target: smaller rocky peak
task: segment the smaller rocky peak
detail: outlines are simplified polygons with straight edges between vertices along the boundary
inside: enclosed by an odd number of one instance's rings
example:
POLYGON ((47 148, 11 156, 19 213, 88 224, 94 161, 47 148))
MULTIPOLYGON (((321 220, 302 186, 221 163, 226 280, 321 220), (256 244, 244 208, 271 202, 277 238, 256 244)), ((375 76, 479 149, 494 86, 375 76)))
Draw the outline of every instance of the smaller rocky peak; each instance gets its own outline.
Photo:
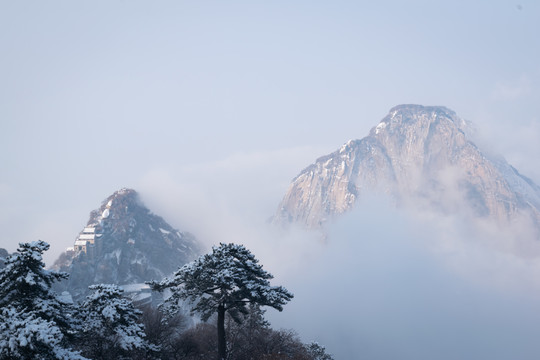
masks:
POLYGON ((93 214, 97 220, 102 219, 106 219, 110 217, 113 212, 116 218, 117 217, 136 209, 145 208, 141 201, 139 195, 134 189, 122 188, 111 195, 103 201, 101 207, 98 209, 97 214, 93 214))
POLYGON ((99 208, 92 211, 89 220, 77 237, 73 246, 60 256, 53 267, 71 274, 63 290, 67 290, 72 294, 74 299, 79 299, 85 294, 89 285, 98 283, 125 284, 139 284, 151 280, 161 279, 200 254, 202 246, 192 234, 175 229, 161 217, 151 212, 144 204, 135 190, 124 188, 115 192, 104 200, 99 208))
POLYGON ((117 191, 116 191, 103 202, 104 204, 115 200, 116 199, 120 200, 124 202, 135 204, 140 204, 139 194, 134 190, 132 189, 127 188, 123 188, 117 191))
POLYGON ((94 210, 90 213, 90 217, 87 223, 87 227, 96 228, 96 232, 100 232, 112 226, 119 227, 132 225, 136 218, 149 214, 151 212, 145 207, 138 194, 134 189, 122 188, 111 195, 104 200, 99 208, 94 210))

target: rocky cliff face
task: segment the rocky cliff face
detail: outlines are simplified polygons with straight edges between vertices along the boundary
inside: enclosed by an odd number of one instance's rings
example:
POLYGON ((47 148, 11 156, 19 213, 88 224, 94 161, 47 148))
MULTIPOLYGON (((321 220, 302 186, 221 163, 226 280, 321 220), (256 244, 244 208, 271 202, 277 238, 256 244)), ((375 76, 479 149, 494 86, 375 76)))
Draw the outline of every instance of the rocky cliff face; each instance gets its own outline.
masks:
POLYGON ((160 217, 150 212, 141 202, 137 193, 130 189, 122 189, 109 196, 98 209, 91 212, 89 221, 75 242, 74 248, 61 255, 54 265, 54 269, 65 271, 71 275, 62 290, 68 290, 76 300, 86 293, 88 286, 92 284, 105 283, 122 285, 140 283, 151 280, 158 280, 171 273, 200 254, 201 248, 193 235, 174 229, 160 217))
POLYGON ((398 205, 408 203, 444 213, 468 211, 475 217, 495 219, 499 223, 510 222, 521 215, 540 226, 540 188, 529 179, 523 176, 502 158, 493 157, 479 149, 472 141, 470 124, 461 119, 452 111, 443 107, 427 107, 416 105, 402 105, 391 109, 389 114, 362 139, 349 141, 337 151, 321 158, 301 172, 292 182, 273 220, 274 223, 298 223, 310 228, 319 228, 329 219, 352 208, 357 200, 367 192, 378 191, 390 195, 398 205))

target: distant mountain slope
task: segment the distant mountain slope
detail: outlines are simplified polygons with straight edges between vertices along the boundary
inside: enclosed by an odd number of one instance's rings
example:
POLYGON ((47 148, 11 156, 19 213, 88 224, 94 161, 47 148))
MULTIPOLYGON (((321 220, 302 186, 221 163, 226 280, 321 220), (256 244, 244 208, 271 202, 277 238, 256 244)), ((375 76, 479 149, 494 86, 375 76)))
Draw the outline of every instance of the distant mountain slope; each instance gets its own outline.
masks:
POLYGON ((319 228, 329 219, 352 208, 357 200, 365 194, 374 191, 384 192, 392 197, 398 205, 411 202, 431 210, 446 213, 469 211, 473 217, 490 218, 500 223, 508 223, 521 216, 525 216, 538 226, 540 222, 540 187, 522 175, 501 157, 494 157, 478 148, 472 141, 470 125, 446 107, 411 105, 399 105, 390 110, 389 114, 362 139, 349 141, 335 152, 317 159, 315 163, 303 170, 292 182, 273 219, 274 224, 298 223, 309 228, 319 228))
POLYGON ((70 273, 69 280, 63 286, 77 299, 86 293, 88 285, 99 283, 124 284, 142 283, 149 280, 161 279, 200 254, 202 248, 193 235, 174 229, 160 217, 150 212, 141 202, 137 193, 130 189, 121 189, 107 198, 98 209, 91 212, 89 221, 75 242, 74 248, 61 255, 52 268, 70 273))

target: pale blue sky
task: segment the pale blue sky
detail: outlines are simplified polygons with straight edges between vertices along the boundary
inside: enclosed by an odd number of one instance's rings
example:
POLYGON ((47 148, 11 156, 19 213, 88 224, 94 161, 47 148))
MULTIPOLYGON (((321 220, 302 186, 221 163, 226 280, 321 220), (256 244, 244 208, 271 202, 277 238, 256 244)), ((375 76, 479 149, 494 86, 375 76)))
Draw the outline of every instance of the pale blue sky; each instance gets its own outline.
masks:
MULTIPOLYGON (((0 244, 13 252, 17 242, 43 238, 51 243, 54 255, 70 244, 87 219, 88 212, 113 191, 121 187, 149 188, 156 173, 179 187, 187 170, 204 193, 208 178, 224 177, 248 194, 245 206, 260 205, 259 217, 271 215, 290 179, 317 157, 335 149, 350 138, 362 138, 395 104, 408 103, 447 106, 478 125, 488 140, 520 170, 538 181, 540 90, 540 4, 536 1, 498 1, 227 1, 0 1, 0 164, 0 223, 3 233, 0 244), (192 174, 202 166, 211 172, 202 180, 192 174), (231 158, 241 162, 230 169, 231 158), (256 184, 242 184, 247 176, 256 184)), ((227 191, 229 197, 221 199, 225 203, 243 195, 227 191)), ((178 227, 190 227, 179 219, 170 219, 178 227)))

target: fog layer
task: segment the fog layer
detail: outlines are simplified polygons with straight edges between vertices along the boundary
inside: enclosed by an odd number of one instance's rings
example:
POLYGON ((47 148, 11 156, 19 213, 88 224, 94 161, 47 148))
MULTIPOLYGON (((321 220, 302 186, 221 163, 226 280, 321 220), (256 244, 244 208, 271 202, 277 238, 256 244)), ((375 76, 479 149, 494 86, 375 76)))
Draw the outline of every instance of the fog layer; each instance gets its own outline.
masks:
POLYGON ((415 223, 410 216, 393 209, 388 203, 373 201, 360 203, 358 208, 333 225, 325 243, 311 243, 315 255, 308 259, 303 258, 301 248, 296 263, 280 277, 297 296, 283 314, 273 314, 272 319, 275 325, 295 328, 307 339, 314 339, 326 344, 338 359, 530 359, 538 357, 540 347, 538 342, 540 313, 537 306, 540 293, 538 277, 540 266, 538 259, 527 259, 508 253, 501 252, 486 244, 483 239, 475 239, 462 232, 449 246, 447 236, 441 236, 446 229, 438 224, 415 223))
POLYGON ((253 177, 245 178, 245 168, 227 166, 227 170, 208 167, 202 177, 198 171, 191 180, 184 174, 152 174, 145 182, 144 200, 153 199, 150 207, 177 225, 180 221, 209 246, 222 242, 244 243, 260 259, 266 270, 275 275, 273 284, 285 286, 296 295, 281 313, 269 309, 268 316, 274 328, 294 328, 305 341, 320 341, 339 359, 534 359, 540 351, 538 343, 540 314, 537 304, 540 299, 540 258, 514 251, 512 244, 517 242, 512 233, 526 234, 529 230, 518 224, 520 228, 497 231, 488 223, 471 220, 467 213, 443 216, 411 206, 397 210, 385 197, 362 198, 356 205, 355 209, 329 224, 324 235, 291 227, 287 230, 277 229, 264 222, 275 208, 272 202, 257 201, 269 198, 264 191, 277 188, 271 184, 273 177, 259 177, 258 173, 269 170, 266 166, 253 167, 253 177), (236 197, 236 191, 225 190, 243 187, 242 197, 236 197))

